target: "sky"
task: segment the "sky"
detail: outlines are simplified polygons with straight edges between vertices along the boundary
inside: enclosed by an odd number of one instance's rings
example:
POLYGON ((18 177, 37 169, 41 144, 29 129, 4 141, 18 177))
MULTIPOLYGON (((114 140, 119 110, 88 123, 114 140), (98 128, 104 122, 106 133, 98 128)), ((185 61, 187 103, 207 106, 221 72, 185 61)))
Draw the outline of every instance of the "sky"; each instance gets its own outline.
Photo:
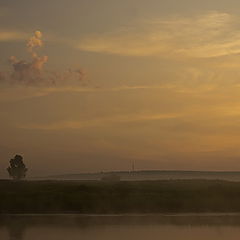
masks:
POLYGON ((7 177, 6 169, 11 158, 20 153, 29 169, 29 176, 45 176, 57 174, 104 171, 130 170, 133 161, 137 170, 197 170, 240 171, 240 5, 238 0, 205 0, 201 1, 189 0, 100 0, 53 0, 49 1, 23 0, 0 0, 0 177, 7 177))

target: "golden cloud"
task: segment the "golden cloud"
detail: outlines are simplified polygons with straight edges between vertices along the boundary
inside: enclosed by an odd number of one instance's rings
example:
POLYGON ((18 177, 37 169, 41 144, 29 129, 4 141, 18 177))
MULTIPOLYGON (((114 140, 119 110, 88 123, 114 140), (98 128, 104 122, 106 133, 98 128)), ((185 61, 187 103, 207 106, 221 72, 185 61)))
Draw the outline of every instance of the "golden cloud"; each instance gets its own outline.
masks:
POLYGON ((86 51, 113 54, 127 56, 158 56, 167 57, 178 56, 202 58, 208 58, 236 54, 240 52, 240 33, 238 25, 239 19, 237 17, 227 13, 215 12, 211 12, 206 14, 187 18, 179 17, 174 17, 166 19, 154 19, 123 28, 117 31, 112 32, 100 35, 90 36, 81 40, 77 47, 78 49, 86 51))
POLYGON ((13 31, 1 31, 0 29, 0 42, 12 41, 16 41, 25 40, 27 36, 27 34, 23 32, 13 31))
POLYGON ((145 114, 133 115, 129 114, 131 115, 126 115, 112 116, 103 118, 93 119, 81 121, 68 121, 58 122, 51 124, 44 125, 38 124, 30 124, 23 126, 19 126, 19 128, 28 129, 49 130, 53 130, 74 129, 78 129, 90 127, 102 127, 117 124, 129 123, 134 122, 155 121, 157 120, 172 119, 179 117, 179 115, 177 114, 145 114))

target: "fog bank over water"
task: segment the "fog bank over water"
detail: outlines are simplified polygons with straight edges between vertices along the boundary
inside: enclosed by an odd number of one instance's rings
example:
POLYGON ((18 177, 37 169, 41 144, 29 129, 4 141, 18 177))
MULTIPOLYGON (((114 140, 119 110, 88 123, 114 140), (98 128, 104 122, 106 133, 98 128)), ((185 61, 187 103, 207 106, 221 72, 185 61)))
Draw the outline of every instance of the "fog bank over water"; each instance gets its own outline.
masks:
POLYGON ((84 240, 100 239, 101 240, 124 239, 128 240, 136 238, 142 240, 149 238, 156 240, 160 238, 168 240, 190 240, 195 239, 200 240, 204 239, 209 240, 225 240, 230 239, 237 240, 240 233, 240 215, 179 215, 175 216, 151 215, 141 215, 115 216, 111 215, 107 216, 92 216, 70 215, 60 215, 56 216, 52 215, 45 216, 41 215, 16 215, 14 216, 0 216, 0 238, 6 240, 29 240, 34 239, 39 240, 43 239, 50 240, 56 239, 61 240, 69 239, 76 240, 80 238, 84 240))

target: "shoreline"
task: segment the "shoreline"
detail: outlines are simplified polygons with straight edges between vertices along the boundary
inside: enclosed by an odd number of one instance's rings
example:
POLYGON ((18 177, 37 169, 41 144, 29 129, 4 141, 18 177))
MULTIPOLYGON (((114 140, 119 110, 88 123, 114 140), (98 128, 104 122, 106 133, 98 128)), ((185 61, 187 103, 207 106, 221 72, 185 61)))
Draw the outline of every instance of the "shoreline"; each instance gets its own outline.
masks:
POLYGON ((183 213, 167 214, 155 213, 157 214, 151 213, 141 214, 134 214, 130 213, 122 214, 92 214, 72 213, 5 213, 0 213, 0 218, 6 216, 6 217, 11 216, 16 216, 22 217, 20 216, 27 217, 36 217, 42 217, 41 216, 45 217, 49 216, 56 217, 54 216, 67 217, 95 217, 220 217, 235 216, 240 217, 240 212, 236 212, 238 213, 183 213))

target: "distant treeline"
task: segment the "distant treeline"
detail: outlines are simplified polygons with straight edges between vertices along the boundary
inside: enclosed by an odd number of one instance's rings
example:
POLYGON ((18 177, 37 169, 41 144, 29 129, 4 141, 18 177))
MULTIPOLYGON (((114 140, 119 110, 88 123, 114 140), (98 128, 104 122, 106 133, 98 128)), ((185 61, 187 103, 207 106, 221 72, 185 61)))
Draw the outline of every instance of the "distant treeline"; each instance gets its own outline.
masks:
POLYGON ((95 214, 110 214, 133 213, 193 213, 226 212, 240 212, 240 182, 215 181, 211 180, 174 180, 158 181, 114 182, 88 181, 89 182, 77 181, 10 181, 2 180, 0 183, 0 213, 72 213, 95 214))
POLYGON ((219 171, 177 171, 171 170, 173 171, 165 170, 144 170, 140 171, 124 171, 104 172, 90 173, 70 174, 49 176, 44 179, 53 180, 99 180, 107 176, 112 175, 118 175, 122 180, 127 181, 137 181, 158 180, 162 180, 193 179, 217 180, 240 181, 240 172, 238 171, 233 172, 219 171))

